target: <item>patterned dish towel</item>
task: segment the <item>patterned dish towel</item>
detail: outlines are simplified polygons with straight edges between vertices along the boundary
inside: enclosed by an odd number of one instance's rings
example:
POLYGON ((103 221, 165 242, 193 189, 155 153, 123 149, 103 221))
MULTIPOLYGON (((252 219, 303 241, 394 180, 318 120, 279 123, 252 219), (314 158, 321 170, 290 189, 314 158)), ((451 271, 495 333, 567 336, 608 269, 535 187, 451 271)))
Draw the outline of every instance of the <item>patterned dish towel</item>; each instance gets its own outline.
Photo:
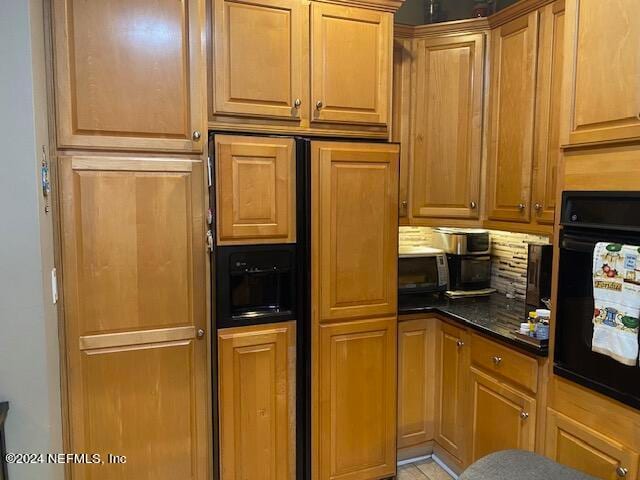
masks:
POLYGON ((625 365, 636 366, 638 357, 638 335, 640 312, 640 247, 602 242, 596 244, 593 259, 593 277, 595 308, 593 321, 594 327, 592 350, 612 358, 625 365))

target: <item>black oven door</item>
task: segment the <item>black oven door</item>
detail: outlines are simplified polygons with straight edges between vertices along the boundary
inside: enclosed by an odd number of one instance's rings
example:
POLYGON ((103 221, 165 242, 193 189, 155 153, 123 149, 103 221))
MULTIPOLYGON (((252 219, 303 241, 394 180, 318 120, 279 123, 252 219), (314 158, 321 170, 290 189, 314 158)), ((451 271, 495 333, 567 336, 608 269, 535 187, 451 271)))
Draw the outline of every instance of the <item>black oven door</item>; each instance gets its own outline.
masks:
POLYGON ((599 242, 622 243, 640 245, 640 235, 628 235, 598 230, 585 230, 566 228, 561 232, 560 249, 556 330, 554 362, 554 372, 558 375, 569 379, 636 408, 640 408, 640 368, 623 365, 609 357, 592 351, 592 346, 594 306, 592 265, 595 245, 599 242))

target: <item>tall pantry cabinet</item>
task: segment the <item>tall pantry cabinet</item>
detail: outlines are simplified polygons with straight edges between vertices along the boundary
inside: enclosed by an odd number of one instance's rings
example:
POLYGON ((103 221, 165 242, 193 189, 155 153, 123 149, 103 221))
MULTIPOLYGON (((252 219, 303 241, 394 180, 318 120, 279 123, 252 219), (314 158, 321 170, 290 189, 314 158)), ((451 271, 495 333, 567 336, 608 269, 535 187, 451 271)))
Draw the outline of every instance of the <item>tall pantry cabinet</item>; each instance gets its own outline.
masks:
POLYGON ((57 157, 55 167, 59 191, 60 275, 63 284, 61 333, 66 432, 65 451, 125 455, 128 462, 97 466, 73 464, 67 472, 71 479, 183 479, 204 480, 210 478, 210 370, 208 356, 207 269, 204 214, 206 173, 201 156, 206 150, 204 23, 204 0, 115 0, 104 2, 53 0, 51 5, 57 157))

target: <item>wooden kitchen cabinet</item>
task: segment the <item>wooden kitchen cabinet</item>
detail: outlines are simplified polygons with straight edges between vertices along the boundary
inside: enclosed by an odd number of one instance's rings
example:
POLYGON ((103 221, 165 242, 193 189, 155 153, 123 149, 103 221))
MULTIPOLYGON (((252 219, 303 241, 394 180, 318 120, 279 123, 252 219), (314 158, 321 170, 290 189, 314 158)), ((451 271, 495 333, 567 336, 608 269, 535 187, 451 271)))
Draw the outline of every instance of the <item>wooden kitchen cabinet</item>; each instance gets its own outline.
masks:
POLYGON ((356 318, 396 315, 397 305, 398 192, 398 165, 399 149, 397 145, 318 141, 311 143, 312 236, 312 281, 316 286, 312 289, 313 301, 318 307, 319 322, 356 318))
POLYGON ((621 478, 629 480, 634 480, 638 479, 639 453, 604 435, 552 409, 547 409, 546 454, 552 459, 560 463, 584 472, 597 478, 608 480, 615 480, 621 478))
POLYGON ((640 42, 640 19, 637 0, 612 0, 604 3, 593 0, 567 0, 567 40, 566 71, 568 78, 564 92, 565 100, 564 105, 566 116, 562 122, 568 126, 562 141, 572 145, 622 141, 640 138, 640 89, 637 84, 640 73, 640 59, 636 53, 640 42))
POLYGON ((323 325, 319 326, 318 351, 318 365, 312 386, 316 391, 317 399, 314 416, 312 446, 313 478, 320 480, 361 480, 391 477, 396 473, 396 317, 323 325))
POLYGON ((220 440, 220 480, 252 479, 277 480, 295 480, 295 363, 295 322, 282 323, 223 329, 218 332, 218 373, 220 440))
POLYGON ((414 53, 412 38, 396 38, 394 40, 393 63, 392 123, 391 141, 401 144, 400 154, 399 177, 399 216, 401 224, 406 224, 408 220, 408 213, 409 181, 411 177, 409 169, 409 165, 412 155, 411 136, 412 122, 410 116, 413 104, 411 71, 414 53))
POLYGON ((436 356, 435 352, 436 334, 439 322, 435 317, 399 321, 398 326, 398 438, 397 445, 398 449, 420 446, 432 440, 434 436, 435 389, 436 356))
POLYGON ((55 82, 58 147, 68 148, 201 152, 206 139, 205 116, 205 61, 203 40, 204 24, 204 0, 187 0, 180 2, 169 0, 117 0, 106 2, 90 2, 78 0, 53 0, 53 25, 55 82))
POLYGON ((472 367, 471 372, 471 443, 470 462, 474 462, 488 454, 509 449, 516 449, 533 451, 535 447, 536 419, 536 401, 528 395, 503 383, 499 380, 472 367))
POLYGON ((557 177, 558 167, 562 154, 560 138, 562 85, 565 20, 565 0, 559 0, 541 9, 540 32, 540 49, 538 57, 538 86, 536 118, 536 143, 533 186, 533 221, 538 224, 553 225, 556 205, 557 177))
POLYGON ((245 136, 215 135, 215 164, 217 239, 219 245, 236 244, 290 243, 296 240, 296 181, 295 144, 293 138, 257 137, 245 136))
POLYGON ((484 33, 436 37, 416 40, 415 54, 416 60, 416 79, 415 116, 412 135, 413 143, 410 172, 411 218, 416 219, 426 218, 479 219, 481 183, 484 58, 484 33))
POLYGON ((500 26, 491 32, 491 72, 487 186, 487 216, 489 220, 498 221, 529 223, 531 217, 532 175, 534 148, 534 123, 536 88, 538 41, 539 12, 535 11, 527 15, 500 26))
POLYGON ((392 57, 393 13, 329 3, 311 2, 311 118, 312 122, 332 122, 352 124, 371 124, 386 125, 390 115, 392 57))
POLYGON ((71 473, 74 479, 146 478, 151 474, 158 479, 190 478, 204 480, 209 478, 210 432, 208 428, 210 373, 207 356, 207 317, 204 227, 204 184, 202 163, 191 159, 113 157, 79 155, 59 157, 61 245, 64 276, 63 292, 65 319, 63 327, 65 376, 68 400, 68 451, 126 455, 127 463, 99 466, 71 464, 71 473))
POLYGON ((262 0, 255 2, 240 0, 213 0, 214 48, 214 113, 278 118, 299 123, 303 107, 302 102, 308 98, 307 88, 308 78, 306 59, 308 55, 308 6, 300 0, 262 0))
POLYGON ((452 456, 458 468, 464 465, 466 461, 466 443, 465 433, 467 426, 466 404, 468 390, 469 368, 469 360, 468 333, 464 329, 442 322, 438 333, 436 346, 437 356, 436 386, 437 390, 436 405, 436 417, 435 434, 436 442, 452 456))

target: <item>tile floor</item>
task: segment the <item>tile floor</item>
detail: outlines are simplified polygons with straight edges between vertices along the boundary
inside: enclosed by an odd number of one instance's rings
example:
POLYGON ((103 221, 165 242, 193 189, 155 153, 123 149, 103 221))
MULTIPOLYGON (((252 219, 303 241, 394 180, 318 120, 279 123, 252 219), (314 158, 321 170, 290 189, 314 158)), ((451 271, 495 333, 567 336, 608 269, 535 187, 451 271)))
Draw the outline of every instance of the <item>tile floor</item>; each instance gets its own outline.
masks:
POLYGON ((427 459, 419 462, 404 465, 398 468, 396 480, 453 480, 451 476, 444 471, 440 466, 431 459, 427 459))

